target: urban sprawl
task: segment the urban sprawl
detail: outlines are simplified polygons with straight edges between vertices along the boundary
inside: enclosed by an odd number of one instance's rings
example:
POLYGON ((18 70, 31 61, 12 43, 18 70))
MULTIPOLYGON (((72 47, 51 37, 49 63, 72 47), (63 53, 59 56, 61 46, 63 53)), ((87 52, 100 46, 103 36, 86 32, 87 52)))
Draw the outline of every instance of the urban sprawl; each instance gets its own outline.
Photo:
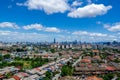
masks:
POLYGON ((42 43, 36 42, 37 43, 31 42, 0 42, 0 80, 120 80, 120 42, 112 41, 114 42, 99 42, 93 43, 81 42, 76 40, 72 42, 56 42, 55 38, 54 40, 55 41, 50 43, 48 42, 40 42, 42 43))

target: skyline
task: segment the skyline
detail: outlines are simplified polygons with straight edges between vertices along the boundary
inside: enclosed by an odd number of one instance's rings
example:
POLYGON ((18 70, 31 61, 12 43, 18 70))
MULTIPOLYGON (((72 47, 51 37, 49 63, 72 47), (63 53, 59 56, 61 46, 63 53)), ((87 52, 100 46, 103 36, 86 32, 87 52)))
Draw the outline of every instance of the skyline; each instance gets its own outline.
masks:
POLYGON ((0 3, 1 3, 0 8, 1 12, 0 13, 0 41, 35 41, 33 42, 39 41, 37 42, 46 41, 51 41, 55 38, 59 41, 72 41, 76 40, 89 42, 108 41, 120 41, 120 20, 119 16, 120 12, 119 0, 114 1, 112 0, 105 0, 107 1, 101 0, 1 0, 0 3))

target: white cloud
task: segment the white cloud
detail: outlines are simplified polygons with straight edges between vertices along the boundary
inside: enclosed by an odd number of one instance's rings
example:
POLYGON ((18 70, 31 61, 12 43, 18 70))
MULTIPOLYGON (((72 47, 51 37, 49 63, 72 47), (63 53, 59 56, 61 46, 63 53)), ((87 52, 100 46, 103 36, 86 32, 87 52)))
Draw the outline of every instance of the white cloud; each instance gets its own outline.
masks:
POLYGON ((67 0, 28 0, 24 3, 17 3, 18 6, 26 6, 29 8, 27 9, 34 10, 44 10, 47 14, 58 13, 58 12, 63 13, 68 10, 69 10, 69 6, 67 2, 67 0))
POLYGON ((78 35, 82 35, 93 36, 102 37, 106 37, 107 35, 108 34, 97 33, 93 33, 85 31, 76 31, 71 34, 78 35))
POLYGON ((72 6, 79 6, 83 4, 83 2, 75 1, 72 3, 72 6))
POLYGON ((84 42, 85 41, 89 42, 104 41, 113 41, 114 39, 119 40, 120 40, 120 37, 115 36, 111 35, 107 35, 107 39, 106 37, 106 34, 98 33, 92 33, 84 31, 83 32, 81 31, 77 32, 77 30, 75 35, 68 34, 70 35, 66 34, 61 35, 63 34, 53 34, 55 35, 51 34, 42 34, 36 33, 32 32, 34 33, 26 32, 22 32, 8 31, 4 31, 0 30, 0 41, 4 41, 8 42, 7 41, 11 42, 22 41, 23 43, 23 41, 27 42, 25 41, 32 42, 42 42, 46 41, 50 42, 48 41, 53 41, 54 37, 55 39, 56 37, 57 41, 71 41, 76 40, 76 39, 84 42))
POLYGON ((40 24, 36 24, 38 23, 34 24, 23 26, 23 29, 28 30, 34 29, 37 30, 41 31, 40 30, 42 31, 49 32, 54 32, 58 33, 62 31, 62 30, 59 29, 55 27, 46 27, 40 24))
POLYGON ((25 6, 25 4, 23 3, 16 3, 17 6, 25 6))
POLYGON ((89 33, 86 31, 76 31, 71 34, 80 35, 87 35, 89 33))
POLYGON ((120 31, 120 21, 119 23, 115 23, 111 25, 107 24, 104 24, 104 28, 108 29, 107 30, 115 32, 120 31))
POLYGON ((38 23, 34 24, 23 26, 24 29, 27 30, 31 29, 42 30, 43 28, 44 27, 40 24, 36 24, 38 23))
POLYGON ((54 27, 48 27, 44 29, 46 30, 44 31, 49 32, 57 32, 55 33, 61 32, 58 28, 54 27))
POLYGON ((96 33, 90 33, 90 36, 95 36, 102 37, 106 37, 107 35, 108 34, 96 33))
POLYGON ((9 35, 11 32, 12 31, 0 31, 0 35, 9 35))
POLYGON ((92 0, 87 0, 88 4, 91 4, 92 2, 92 0))
POLYGON ((79 7, 79 8, 73 10, 69 13, 68 14, 69 17, 77 18, 88 17, 95 17, 99 15, 103 15, 107 13, 108 11, 109 10, 113 7, 111 6, 106 6, 102 4, 90 4, 88 5, 83 7, 79 7))
POLYGON ((74 36, 79 36, 74 39, 78 39, 82 41, 92 42, 96 42, 99 41, 97 42, 102 41, 114 41, 114 39, 115 39, 119 40, 120 38, 117 37, 117 35, 113 35, 112 33, 112 35, 108 34, 98 33, 93 32, 81 31, 76 31, 72 33, 74 38, 74 36))
POLYGON ((55 39, 56 37, 57 41, 64 41, 68 39, 69 39, 69 37, 64 35, 54 34, 55 35, 51 34, 43 34, 31 32, 32 33, 28 32, 22 32, 8 31, 0 30, 0 41, 8 42, 6 41, 11 42, 16 42, 17 41, 22 42, 26 41, 25 42, 29 41, 27 42, 42 42, 49 41, 47 42, 53 41, 54 37, 55 39))
POLYGON ((11 31, 1 31, 0 29, 0 38, 1 36, 0 41, 8 41, 12 42, 19 41, 35 41, 33 42, 40 41, 44 41, 46 39, 47 40, 49 36, 45 35, 45 34, 31 33, 23 33, 11 31))
POLYGON ((0 28, 8 28, 19 29, 19 27, 16 23, 8 22, 1 22, 0 24, 0 28))

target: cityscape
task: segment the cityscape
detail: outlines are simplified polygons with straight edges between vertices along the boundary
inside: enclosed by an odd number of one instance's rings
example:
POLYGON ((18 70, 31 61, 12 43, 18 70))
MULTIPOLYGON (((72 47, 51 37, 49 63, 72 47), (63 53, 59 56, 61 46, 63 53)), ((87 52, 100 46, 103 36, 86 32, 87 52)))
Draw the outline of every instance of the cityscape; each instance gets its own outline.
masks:
POLYGON ((0 80, 120 80, 120 4, 119 6, 120 0, 0 0, 0 80))
POLYGON ((57 39, 54 39, 53 42, 49 43, 48 42, 40 43, 35 43, 27 42, 21 43, 23 42, 7 43, 1 42, 0 45, 0 69, 0 79, 3 80, 111 80, 109 79, 115 80, 119 80, 120 72, 119 74, 120 68, 120 42, 112 41, 114 42, 109 42, 89 43, 84 43, 74 40, 76 41, 70 42, 62 42, 60 43, 55 40, 57 39))

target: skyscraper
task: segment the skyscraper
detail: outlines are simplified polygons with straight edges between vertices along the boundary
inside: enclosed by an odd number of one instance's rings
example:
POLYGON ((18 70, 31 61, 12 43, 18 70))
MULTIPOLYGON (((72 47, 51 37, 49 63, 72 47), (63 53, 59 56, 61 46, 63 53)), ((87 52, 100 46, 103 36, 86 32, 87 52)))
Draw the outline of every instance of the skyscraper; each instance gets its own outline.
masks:
POLYGON ((54 43, 56 43, 56 39, 54 37, 54 43))

